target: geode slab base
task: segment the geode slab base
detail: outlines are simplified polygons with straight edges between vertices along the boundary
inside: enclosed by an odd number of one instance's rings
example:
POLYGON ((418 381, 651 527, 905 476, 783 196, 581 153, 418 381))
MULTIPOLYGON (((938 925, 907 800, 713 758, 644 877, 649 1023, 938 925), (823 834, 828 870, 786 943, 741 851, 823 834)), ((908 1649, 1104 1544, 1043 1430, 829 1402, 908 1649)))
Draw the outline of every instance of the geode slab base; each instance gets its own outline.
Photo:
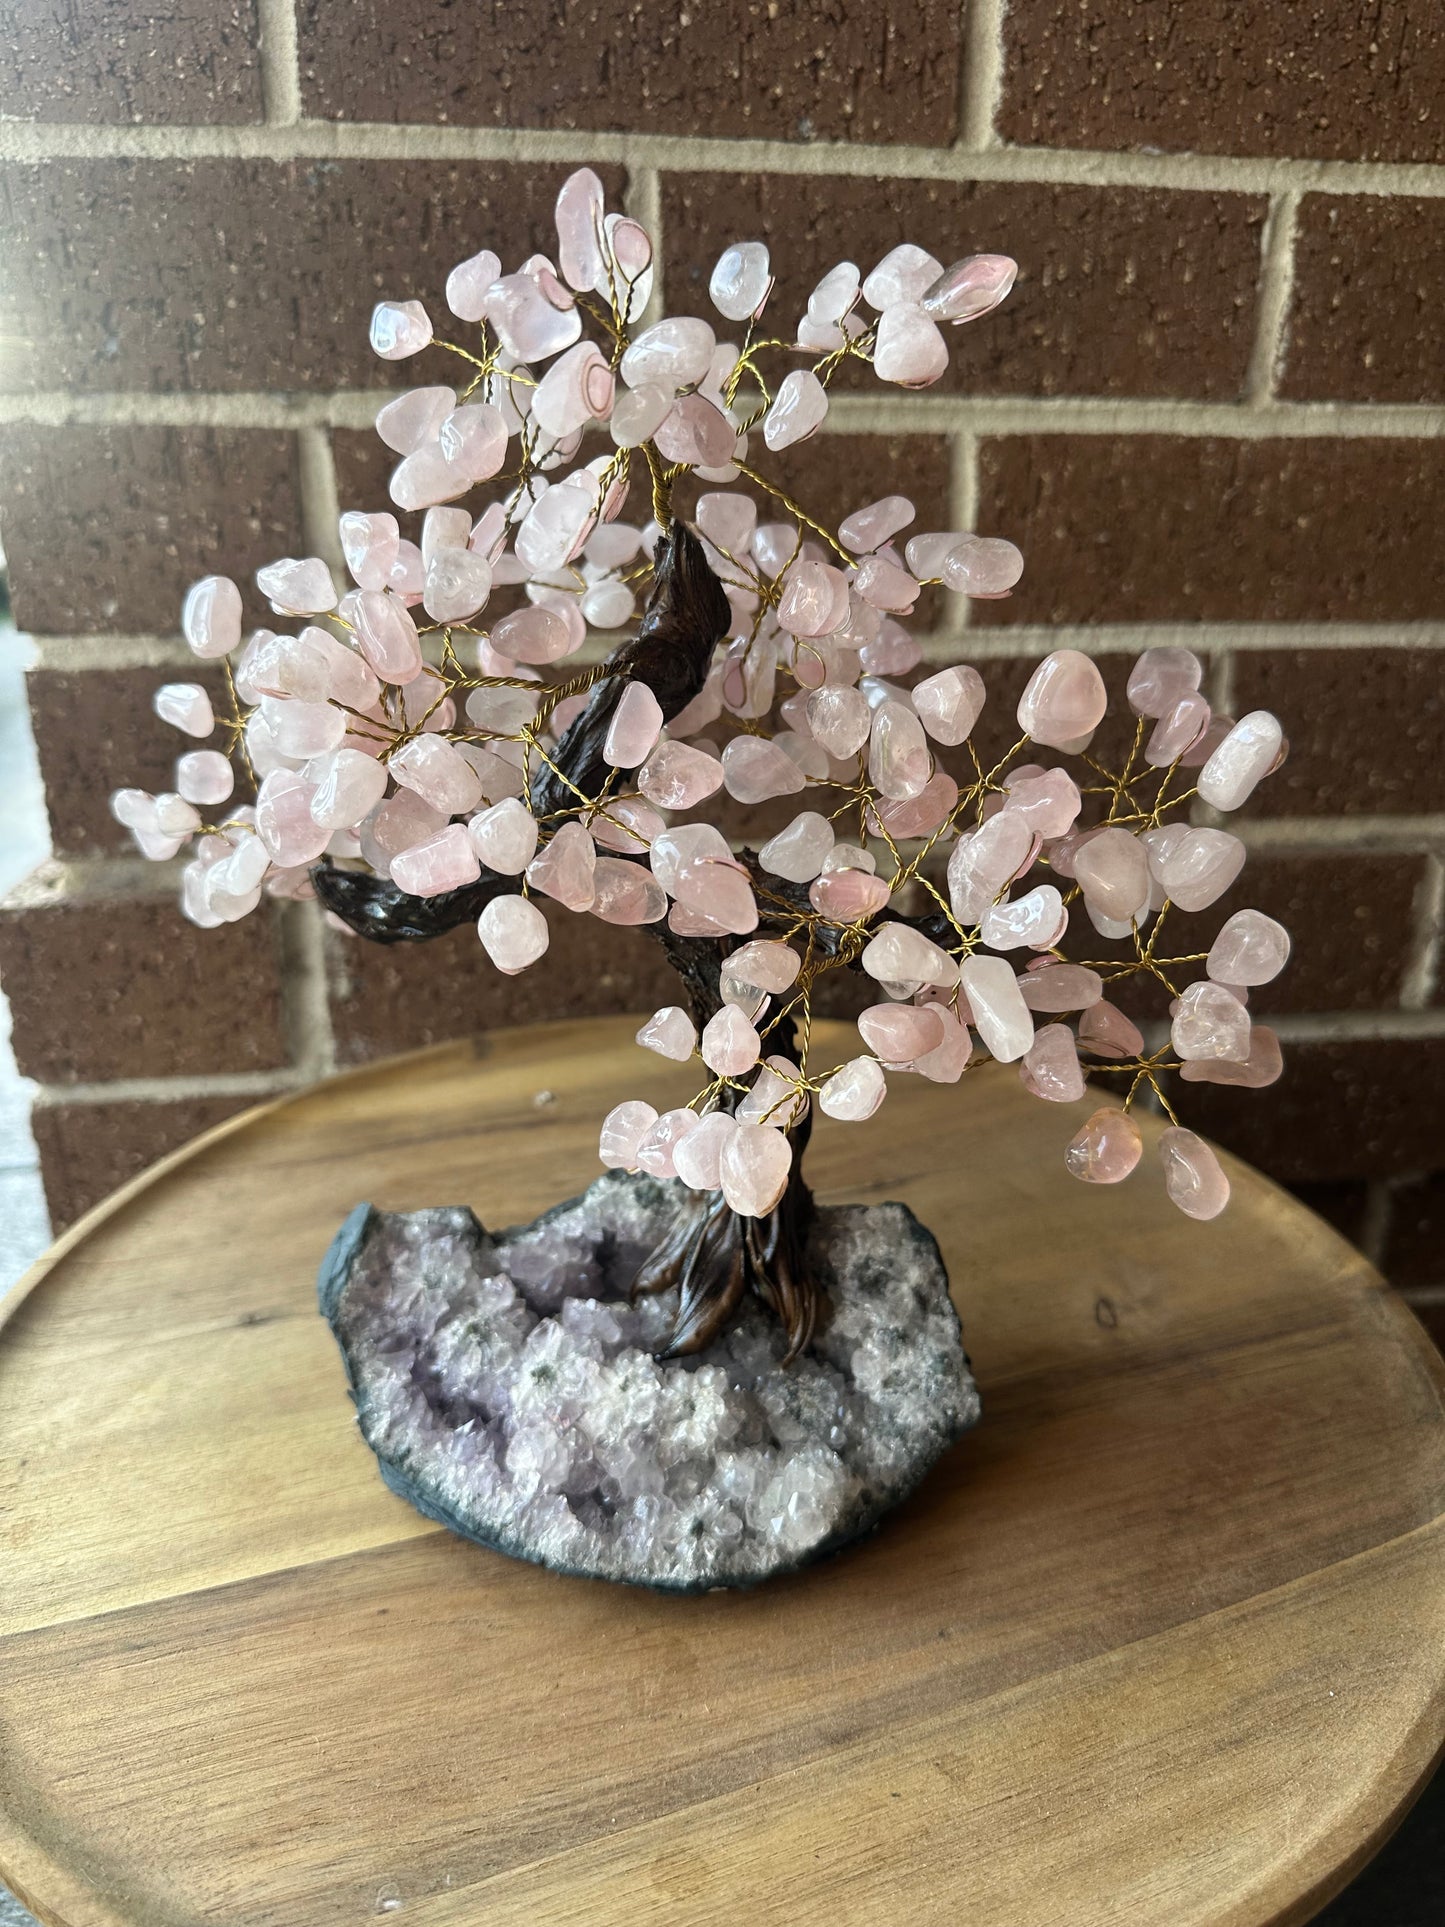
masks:
POLYGON ((684 1592, 750 1585, 829 1553, 876 1525, 980 1414, 937 1243, 901 1203, 818 1209, 808 1255, 829 1290, 831 1314, 810 1350, 784 1370, 785 1339, 777 1321, 752 1299, 724 1337, 696 1356, 659 1363, 676 1311, 676 1290, 627 1302, 636 1269, 674 1221, 679 1188, 646 1177, 611 1173, 529 1225, 490 1235, 466 1207, 388 1214, 360 1204, 338 1234, 320 1270, 319 1300, 345 1357, 361 1429, 391 1488, 463 1537, 558 1571, 684 1592))

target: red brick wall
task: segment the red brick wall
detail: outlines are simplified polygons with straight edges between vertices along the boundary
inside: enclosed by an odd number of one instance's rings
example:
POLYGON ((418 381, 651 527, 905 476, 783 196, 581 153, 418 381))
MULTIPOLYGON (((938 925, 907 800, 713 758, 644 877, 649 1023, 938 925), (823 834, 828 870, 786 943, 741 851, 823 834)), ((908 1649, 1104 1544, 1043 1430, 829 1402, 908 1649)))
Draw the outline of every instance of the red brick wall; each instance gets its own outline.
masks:
POLYGON ((968 344, 949 383, 922 396, 845 391, 805 459, 821 509, 900 475, 934 516, 1017 538, 1030 563, 1019 593, 929 647, 989 664, 1006 684, 1064 637, 1116 668, 1145 641, 1184 640, 1203 654, 1220 701, 1278 708, 1293 740, 1292 760, 1248 815, 1250 898, 1290 922, 1300 959, 1273 999, 1290 1052, 1286 1079, 1264 1095, 1192 1089, 1193 1116, 1326 1208, 1406 1285, 1442 1293, 1437 1253, 1445 1218, 1445 1011, 1437 968, 1445 834, 1445 415, 1445 14, 1418 1, 1042 0, 648 7, 635 0, 222 0, 0 3, 0 197, 12 246, 0 286, 0 502, 18 620, 39 651, 30 689, 58 859, 0 914, 0 953, 22 1067, 43 1086, 36 1127, 57 1220, 229 1107, 375 1053, 559 1008, 636 1008, 661 987, 648 946, 588 923, 586 968, 564 919, 545 968, 499 980, 466 935, 400 957, 327 940, 305 906, 234 932, 196 933, 170 907, 170 883, 129 856, 102 800, 115 782, 162 783, 174 746, 148 709, 158 670, 187 660, 175 634, 179 593, 195 575, 331 546, 336 507, 379 504, 385 469, 367 432, 385 372, 365 351, 365 319, 379 292, 436 295, 447 266, 487 242, 514 257, 547 240, 550 201, 566 167, 586 159, 662 237, 670 306, 686 306, 724 242, 757 233, 774 243, 784 310, 841 253, 867 264, 903 232, 946 255, 1005 248, 1023 263, 1016 295, 968 344))

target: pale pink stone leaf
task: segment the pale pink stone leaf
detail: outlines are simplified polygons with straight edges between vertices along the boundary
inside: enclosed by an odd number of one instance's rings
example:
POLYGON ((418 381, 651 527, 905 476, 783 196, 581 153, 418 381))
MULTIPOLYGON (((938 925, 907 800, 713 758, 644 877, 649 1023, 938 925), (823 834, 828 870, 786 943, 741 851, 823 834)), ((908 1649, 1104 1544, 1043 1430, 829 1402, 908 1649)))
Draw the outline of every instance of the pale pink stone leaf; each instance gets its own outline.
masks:
POLYGON ((1138 1164, 1142 1151, 1142 1136, 1132 1116, 1120 1110, 1105 1107, 1092 1115, 1066 1148, 1064 1162, 1070 1174, 1088 1183, 1113 1184, 1126 1179, 1138 1164))
POLYGON ((228 578, 210 575, 195 583, 188 591, 183 605, 182 628, 187 644, 198 657, 212 659, 227 655, 238 646, 241 638, 242 603, 238 586, 228 578))
POLYGON ((697 1047, 698 1038, 696 1028, 687 1013, 678 1006, 665 1006, 654 1013, 636 1033, 637 1043, 673 1061, 686 1062, 697 1047))
POLYGON ((1229 1202, 1230 1185, 1212 1148, 1192 1131, 1177 1126, 1168 1128, 1160 1135, 1159 1148, 1168 1196, 1179 1209, 1192 1218, 1205 1222, 1219 1215, 1229 1202))
POLYGON ((478 921, 478 933, 483 946, 495 967, 504 974, 514 975, 538 960, 548 947, 550 934, 544 915, 535 904, 520 896, 497 897, 483 909, 478 921))
POLYGON ((845 1121, 864 1121, 876 1113, 886 1095, 886 1078, 879 1062, 870 1056, 861 1056, 848 1061, 829 1077, 819 1091, 819 1108, 828 1116, 845 1121))
POLYGON ((418 300, 401 302, 382 301, 373 308, 370 325, 370 346, 381 359, 394 360, 410 357, 425 348, 432 339, 433 329, 425 308, 418 300))

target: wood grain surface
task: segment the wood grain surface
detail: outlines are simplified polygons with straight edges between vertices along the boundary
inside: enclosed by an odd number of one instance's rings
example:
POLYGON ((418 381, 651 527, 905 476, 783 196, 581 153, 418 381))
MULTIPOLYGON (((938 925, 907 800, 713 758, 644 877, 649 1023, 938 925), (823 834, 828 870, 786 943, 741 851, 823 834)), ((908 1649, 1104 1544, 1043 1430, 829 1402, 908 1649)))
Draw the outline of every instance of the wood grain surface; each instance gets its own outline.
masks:
MULTIPOLYGON (((1445 1368, 1412 1319, 1349 1246, 1260 1176, 1231 1163, 1235 1205, 1215 1224, 1193 1225, 1168 1206, 1152 1159, 1121 1189, 1093 1192, 1062 1174, 1059 1151, 1086 1108, 1039 1105, 1003 1070, 952 1090, 901 1077, 874 1125, 820 1124, 809 1159, 825 1200, 904 1198, 941 1239, 985 1400, 985 1420, 874 1537, 821 1567, 751 1592, 681 1599, 550 1575, 455 1540, 388 1494, 353 1424, 336 1347, 314 1308, 314 1271, 336 1227, 359 1198, 393 1209, 466 1202, 490 1225, 523 1220, 591 1179, 599 1115, 623 1094, 680 1102, 690 1074, 645 1057, 621 1020, 508 1032, 373 1068, 232 1121, 125 1190, 60 1241, 7 1305, 0 1333, 0 1873, 44 1919, 74 1927, 318 1927, 394 1913, 419 1927, 481 1924, 958 1923, 981 1927, 1241 1927, 1305 1921, 1390 1831, 1445 1739, 1445 1368)), ((845 1032, 822 1026, 821 1050, 845 1055, 845 1032)))

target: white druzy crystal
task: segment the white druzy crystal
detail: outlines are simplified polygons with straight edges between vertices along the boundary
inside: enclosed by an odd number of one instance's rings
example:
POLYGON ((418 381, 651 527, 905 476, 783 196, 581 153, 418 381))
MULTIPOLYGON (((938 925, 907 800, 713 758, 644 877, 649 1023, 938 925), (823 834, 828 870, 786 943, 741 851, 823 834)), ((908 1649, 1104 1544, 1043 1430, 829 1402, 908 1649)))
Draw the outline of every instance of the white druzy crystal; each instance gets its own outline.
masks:
POLYGON ((676 1310, 676 1291, 627 1302, 631 1278, 690 1195, 679 1186, 614 1172, 529 1227, 490 1237, 465 1208, 392 1215, 358 1207, 322 1268, 321 1303, 347 1357, 361 1426, 390 1484, 426 1512, 473 1539, 553 1568, 682 1591, 752 1583, 836 1547, 874 1524, 979 1415, 937 1247, 901 1204, 819 1209, 809 1255, 828 1285, 832 1311, 813 1346, 785 1370, 783 1329, 752 1300, 725 1336, 698 1356, 659 1362, 676 1310))

